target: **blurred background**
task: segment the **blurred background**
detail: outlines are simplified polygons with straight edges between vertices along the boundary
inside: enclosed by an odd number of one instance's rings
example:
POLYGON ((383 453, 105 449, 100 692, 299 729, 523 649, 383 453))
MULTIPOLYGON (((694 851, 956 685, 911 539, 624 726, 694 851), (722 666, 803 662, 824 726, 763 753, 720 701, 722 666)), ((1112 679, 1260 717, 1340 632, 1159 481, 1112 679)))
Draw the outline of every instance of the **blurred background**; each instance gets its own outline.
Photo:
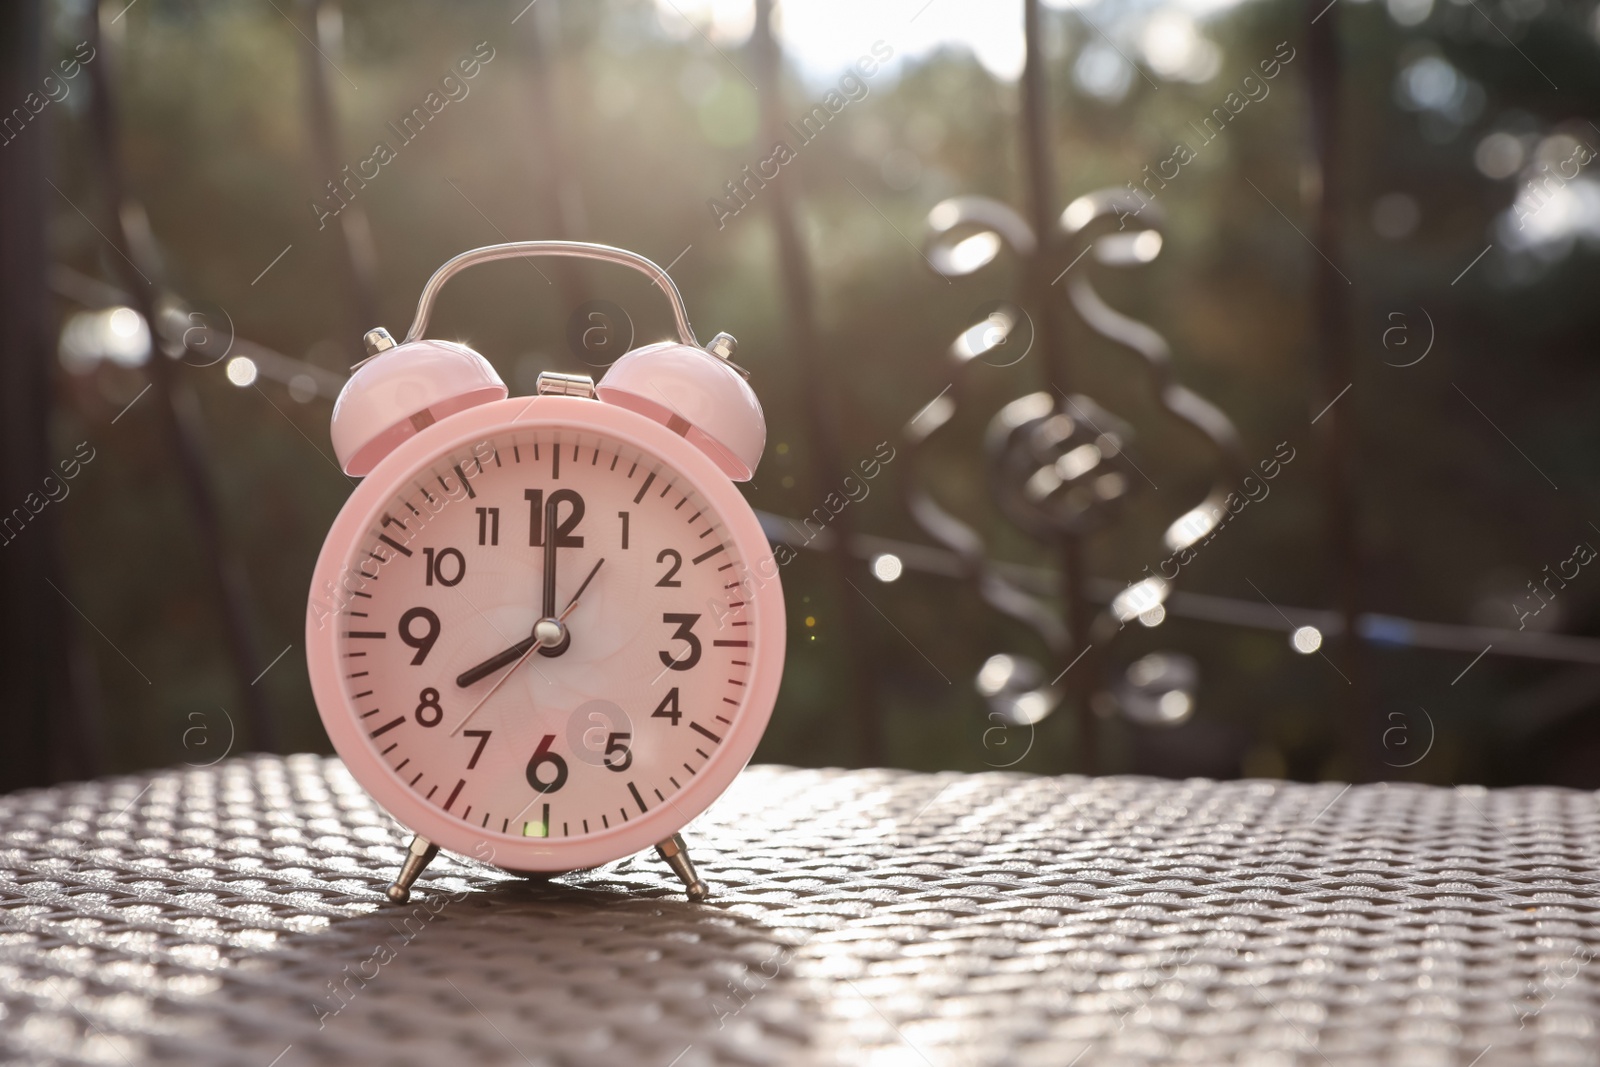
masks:
MULTIPOLYGON (((352 486, 331 460, 330 407, 369 327, 405 328, 427 276, 457 251, 510 239, 561 238, 619 244, 671 267, 702 337, 729 330, 768 412, 769 449, 746 498, 797 557, 783 569, 791 649, 781 699, 758 759, 797 764, 1600 786, 1600 567, 1600 432, 1594 330, 1600 322, 1600 14, 1592 0, 884 0, 472 0, 11 1, 0 14, 0 597, 1 789, 266 750, 328 752, 303 665, 304 595, 320 542, 352 486)), ((666 337, 672 321, 658 291, 629 271, 545 260, 478 269, 443 298, 432 331, 480 349, 519 393, 544 369, 597 374, 625 348, 666 337)))

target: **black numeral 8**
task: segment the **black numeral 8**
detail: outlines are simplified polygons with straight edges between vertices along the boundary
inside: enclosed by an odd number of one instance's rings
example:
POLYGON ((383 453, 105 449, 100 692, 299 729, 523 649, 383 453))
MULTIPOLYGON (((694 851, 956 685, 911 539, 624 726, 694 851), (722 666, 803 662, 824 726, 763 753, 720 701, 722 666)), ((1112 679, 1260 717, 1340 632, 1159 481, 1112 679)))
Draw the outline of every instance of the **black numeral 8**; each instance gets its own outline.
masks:
POLYGON ((443 714, 442 708, 439 703, 440 695, 436 689, 430 687, 422 689, 419 695, 419 704, 415 710, 415 717, 418 724, 424 727, 436 727, 442 720, 443 714))

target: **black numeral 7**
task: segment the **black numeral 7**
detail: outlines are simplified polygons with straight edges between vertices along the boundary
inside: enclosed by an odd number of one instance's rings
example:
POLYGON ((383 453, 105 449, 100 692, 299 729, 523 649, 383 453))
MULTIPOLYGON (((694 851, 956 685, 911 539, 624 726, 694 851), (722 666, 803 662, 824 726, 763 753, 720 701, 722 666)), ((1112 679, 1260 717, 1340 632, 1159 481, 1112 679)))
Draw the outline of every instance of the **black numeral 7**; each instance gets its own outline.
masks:
POLYGON ((468 770, 474 769, 493 731, 485 730, 466 730, 462 732, 465 736, 478 738, 476 747, 467 765, 468 770))

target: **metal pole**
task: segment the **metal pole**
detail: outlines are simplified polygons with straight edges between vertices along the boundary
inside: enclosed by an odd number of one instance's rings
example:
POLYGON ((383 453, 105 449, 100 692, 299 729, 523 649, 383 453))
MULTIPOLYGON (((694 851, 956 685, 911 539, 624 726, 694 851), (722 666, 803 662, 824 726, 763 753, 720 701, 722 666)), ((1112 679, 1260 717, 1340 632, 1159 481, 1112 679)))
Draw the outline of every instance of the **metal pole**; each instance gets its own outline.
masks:
MULTIPOLYGON (((846 470, 839 448, 839 434, 835 408, 843 378, 832 366, 815 324, 815 296, 807 250, 799 231, 791 188, 796 177, 790 175, 771 183, 763 192, 770 204, 792 349, 797 363, 805 365, 801 374, 809 448, 811 492, 819 498, 840 484, 846 470)), ((834 518, 832 547, 827 566, 828 587, 839 618, 839 652, 844 661, 844 694, 836 711, 857 726, 858 759, 866 766, 880 765, 887 756, 883 720, 867 658, 869 639, 861 622, 857 601, 861 594, 851 588, 848 575, 855 565, 850 554, 854 524, 847 508, 834 518)), ((764 135, 768 144, 785 139, 781 78, 782 60, 772 29, 772 0, 756 0, 755 25, 752 40, 764 135)))
MULTIPOLYGON (((98 723, 81 717, 84 706, 70 686, 77 630, 68 623, 60 552, 59 503, 45 503, 36 514, 28 504, 47 499, 46 475, 57 475, 50 434, 54 401, 50 369, 52 360, 51 301, 46 285, 46 167, 49 111, 21 128, 0 130, 0 355, 0 687, 6 694, 6 743, 0 746, 0 793, 102 771, 98 723)), ((0 7, 0 99, 17 102, 38 91, 43 68, 44 27, 40 0, 18 0, 0 7)))
MULTIPOLYGON (((1021 81, 1021 128, 1028 220, 1039 241, 1034 255, 1025 261, 1025 289, 1030 307, 1036 309, 1038 344, 1044 355, 1058 407, 1065 406, 1059 394, 1071 392, 1072 368, 1065 333, 1049 275, 1060 245, 1055 192, 1054 141, 1051 131, 1042 14, 1039 0, 1024 0, 1025 65, 1021 81)), ((1063 534, 1058 541, 1058 557, 1061 570, 1060 593, 1067 625, 1075 648, 1085 647, 1094 614, 1085 594, 1088 573, 1081 538, 1063 534)), ((1099 765, 1097 728, 1088 698, 1094 690, 1098 664, 1090 653, 1079 671, 1071 672, 1067 681, 1073 692, 1081 766, 1086 773, 1095 773, 1099 765)))
POLYGON ((367 356, 359 338, 380 321, 376 267, 376 254, 370 227, 361 199, 341 182, 364 184, 359 175, 342 173, 338 121, 329 79, 326 52, 338 48, 328 28, 338 9, 319 0, 301 0, 306 23, 298 36, 306 90, 306 108, 316 179, 334 203, 342 203, 335 220, 340 260, 349 293, 342 344, 353 363, 367 356), (334 191, 351 198, 342 200, 334 191))
MULTIPOLYGON (((568 151, 560 104, 556 55, 560 54, 562 13, 555 0, 541 0, 523 18, 526 51, 534 82, 529 97, 529 139, 539 206, 543 237, 553 240, 581 239, 586 236, 587 221, 581 184, 575 179, 572 157, 568 151)), ((579 270, 557 269, 556 283, 565 306, 562 313, 571 315, 587 299, 588 285, 579 270)))
POLYGON ((1349 322, 1351 284, 1334 265, 1341 257, 1341 216, 1343 209, 1343 156, 1341 138, 1341 65, 1338 34, 1340 12, 1336 4, 1312 20, 1308 28, 1308 70, 1312 147, 1317 179, 1312 185, 1315 243, 1321 254, 1313 260, 1313 338, 1319 394, 1315 399, 1324 446, 1323 487, 1325 534, 1333 560, 1334 598, 1343 622, 1337 653, 1338 664, 1349 684, 1341 685, 1336 703, 1345 733, 1346 757, 1355 776, 1379 777, 1378 744, 1382 731, 1377 709, 1367 702, 1359 626, 1362 579, 1361 552, 1357 534, 1356 461, 1353 414, 1358 393, 1334 404, 1340 393, 1353 383, 1349 322))
POLYGON ((110 67, 112 59, 101 31, 101 5, 94 3, 87 19, 91 42, 99 56, 88 67, 92 81, 91 117, 107 210, 107 236, 119 254, 112 257, 134 307, 148 323, 153 342, 148 368, 161 416, 177 457, 179 478, 188 502, 205 570, 218 594, 225 639, 255 746, 268 751, 277 749, 278 733, 260 689, 252 684, 262 669, 255 650, 244 572, 224 544, 221 518, 207 468, 197 400, 191 388, 174 376, 174 362, 165 349, 156 304, 158 270, 153 250, 131 241, 127 217, 136 209, 126 193, 110 67))
POLYGON ((571 156, 567 150, 562 121, 556 59, 561 43, 561 10, 556 0, 544 0, 524 18, 528 58, 535 80, 534 90, 530 96, 530 123, 533 149, 539 156, 546 237, 557 240, 583 236, 588 226, 581 185, 574 179, 571 156))

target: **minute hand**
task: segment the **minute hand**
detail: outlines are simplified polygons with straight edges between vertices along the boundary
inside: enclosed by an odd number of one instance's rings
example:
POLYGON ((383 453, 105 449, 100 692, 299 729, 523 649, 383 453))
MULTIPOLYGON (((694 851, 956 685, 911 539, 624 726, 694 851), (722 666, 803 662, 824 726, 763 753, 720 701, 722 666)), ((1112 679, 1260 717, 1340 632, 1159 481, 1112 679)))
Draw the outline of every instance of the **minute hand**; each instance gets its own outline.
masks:
POLYGON ((557 548, 559 539, 556 523, 560 497, 552 492, 545 505, 544 524, 543 582, 541 618, 554 618, 556 611, 557 548))

